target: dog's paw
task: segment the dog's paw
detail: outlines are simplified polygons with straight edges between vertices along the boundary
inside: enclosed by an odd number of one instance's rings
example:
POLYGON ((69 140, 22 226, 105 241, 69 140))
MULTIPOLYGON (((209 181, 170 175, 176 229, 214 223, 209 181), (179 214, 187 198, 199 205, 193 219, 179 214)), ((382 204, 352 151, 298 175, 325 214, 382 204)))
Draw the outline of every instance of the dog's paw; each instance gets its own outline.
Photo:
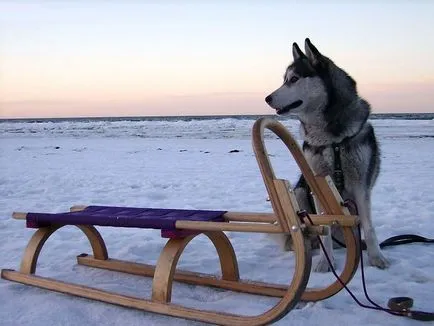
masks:
POLYGON ((383 254, 380 253, 376 255, 369 256, 369 262, 371 266, 374 266, 381 269, 385 269, 389 267, 390 265, 389 261, 385 258, 383 254))
POLYGON ((284 234, 268 234, 268 238, 269 236, 278 246, 282 251, 292 251, 293 249, 291 236, 284 234))
MULTIPOLYGON (((314 268, 313 267, 314 272, 321 273, 326 273, 331 271, 332 270, 330 265, 327 260, 324 256, 321 256, 314 268)), ((331 260, 332 266, 334 269, 335 267, 335 263, 333 259, 331 260)))

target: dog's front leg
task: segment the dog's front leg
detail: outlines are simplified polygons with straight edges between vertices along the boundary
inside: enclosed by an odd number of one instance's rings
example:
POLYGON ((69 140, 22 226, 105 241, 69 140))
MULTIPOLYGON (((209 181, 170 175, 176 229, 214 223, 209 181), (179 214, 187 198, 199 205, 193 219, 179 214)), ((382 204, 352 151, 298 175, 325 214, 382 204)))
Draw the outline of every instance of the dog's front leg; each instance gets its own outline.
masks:
MULTIPOLYGON (((332 268, 335 268, 335 263, 333 253, 332 229, 330 226, 327 226, 328 234, 320 237, 322 243, 324 248, 320 247, 320 256, 314 268, 314 272, 318 272, 325 273, 331 271, 332 268), (327 259, 327 255, 328 257, 330 259, 327 259)), ((322 211, 320 206, 318 202, 314 196, 315 209, 317 213, 321 213, 322 211)))
POLYGON ((390 264, 381 251, 376 234, 375 230, 372 224, 371 215, 371 210, 370 193, 359 189, 355 195, 355 199, 362 228, 364 236, 367 249, 368 257, 370 265, 375 266, 381 269, 387 268, 390 264))
POLYGON ((322 236, 321 235, 321 240, 324 246, 325 252, 321 247, 320 252, 320 256, 314 268, 314 272, 319 272, 324 273, 329 272, 331 271, 331 267, 335 268, 335 263, 333 253, 333 245, 330 228, 329 226, 329 231, 328 235, 322 236), (330 260, 330 264, 326 256, 326 252, 330 260))

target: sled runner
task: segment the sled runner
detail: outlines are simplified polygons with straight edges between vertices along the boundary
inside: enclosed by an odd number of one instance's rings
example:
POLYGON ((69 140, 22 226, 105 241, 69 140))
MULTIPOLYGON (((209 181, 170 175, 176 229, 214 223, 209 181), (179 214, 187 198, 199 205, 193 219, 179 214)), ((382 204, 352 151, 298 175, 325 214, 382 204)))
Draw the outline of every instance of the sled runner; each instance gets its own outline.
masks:
MULTIPOLYGON (((1 278, 50 290, 140 310, 222 325, 262 325, 271 323, 283 317, 300 301, 316 301, 325 299, 339 292, 352 278, 359 264, 359 243, 353 229, 359 222, 357 216, 350 215, 331 179, 315 176, 306 161, 299 146, 283 125, 274 119, 262 118, 255 122, 252 132, 253 147, 271 203, 273 212, 269 213, 147 208, 99 206, 73 206, 69 213, 14 213, 13 218, 25 220, 28 228, 38 228, 25 249, 19 271, 4 268, 1 272, 1 278), (115 293, 87 286, 78 285, 36 275, 37 260, 40 252, 47 239, 58 229, 68 225, 76 226, 85 234, 91 245, 93 255, 83 254, 77 256, 77 264, 143 276, 152 277, 152 292, 149 300, 115 293), (240 278, 236 255, 225 231, 239 232, 286 233, 292 237, 295 266, 292 279, 288 285, 257 282, 240 278), (246 316, 192 308, 170 303, 173 281, 219 288, 256 295, 279 297, 277 304, 262 314, 255 316, 246 316), (160 230, 162 237, 168 238, 155 266, 125 261, 109 257, 104 240, 95 227, 117 227, 150 228, 160 230), (270 129, 283 141, 292 154, 324 213, 319 215, 310 215, 308 220, 300 210, 292 189, 288 181, 276 178, 270 163, 264 143, 264 129, 270 129), (338 280, 321 288, 307 288, 312 262, 310 238, 327 233, 329 225, 338 225, 342 227, 346 248, 345 264, 340 275, 343 285, 338 280), (221 268, 221 276, 178 270, 176 266, 181 254, 190 241, 199 234, 204 234, 211 240, 217 251, 221 268)), ((259 257, 262 261, 266 262, 266 257, 259 257)))

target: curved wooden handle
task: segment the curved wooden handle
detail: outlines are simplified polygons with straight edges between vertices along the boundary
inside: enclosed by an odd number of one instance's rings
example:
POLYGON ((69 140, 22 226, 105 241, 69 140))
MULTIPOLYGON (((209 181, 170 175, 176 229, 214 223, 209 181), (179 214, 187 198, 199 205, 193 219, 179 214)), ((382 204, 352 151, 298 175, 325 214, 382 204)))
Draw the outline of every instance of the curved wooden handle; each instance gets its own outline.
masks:
POLYGON ((314 174, 306 160, 300 147, 290 132, 286 128, 285 126, 276 120, 268 118, 260 118, 255 122, 252 130, 253 146, 256 157, 262 172, 268 183, 273 182, 270 180, 275 179, 274 171, 271 166, 265 146, 264 141, 264 130, 268 129, 277 135, 284 143, 291 153, 307 180, 313 182, 315 177, 314 174))
POLYGON ((254 125, 252 131, 253 148, 271 201, 276 201, 277 195, 272 184, 276 178, 267 153, 264 142, 264 130, 268 129, 277 135, 283 142, 289 150, 294 158, 311 190, 319 201, 323 209, 325 214, 342 214, 349 215, 346 209, 342 207, 340 202, 342 200, 332 180, 329 176, 324 177, 315 175, 308 163, 304 155, 302 150, 292 135, 285 126, 276 120, 269 118, 259 118, 254 125))
POLYGON ((290 133, 282 124, 275 120, 268 118, 260 118, 254 124, 252 131, 252 136, 253 148, 269 197, 278 222, 283 232, 287 232, 295 225, 294 220, 299 220, 296 216, 299 207, 291 188, 289 184, 286 180, 276 180, 275 174, 270 162, 269 157, 264 142, 264 130, 267 128, 276 134, 284 143, 294 157, 303 173, 306 173, 306 178, 312 180, 314 176, 300 148, 290 133))
MULTIPOLYGON (((266 185, 267 189, 272 188, 273 180, 276 179, 273 168, 272 168, 264 142, 264 130, 268 129, 277 135, 284 143, 291 153, 300 168, 300 169, 305 176, 306 180, 309 184, 312 183, 315 177, 306 160, 301 149, 289 131, 279 122, 273 119, 267 118, 259 118, 254 124, 252 132, 253 149, 266 185)), ((269 194, 271 199, 275 195, 273 192, 269 194)))

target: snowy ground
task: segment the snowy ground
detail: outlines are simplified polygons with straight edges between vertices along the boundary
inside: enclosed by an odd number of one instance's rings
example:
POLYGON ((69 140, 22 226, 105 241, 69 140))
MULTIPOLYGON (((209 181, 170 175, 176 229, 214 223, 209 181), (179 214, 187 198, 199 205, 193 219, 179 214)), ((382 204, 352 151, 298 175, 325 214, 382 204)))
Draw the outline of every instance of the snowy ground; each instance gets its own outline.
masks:
MULTIPOLYGON (((24 223, 10 219, 12 211, 57 212, 67 210, 74 204, 118 205, 144 207, 209 209, 260 212, 270 211, 267 195, 251 148, 250 131, 253 121, 229 119, 194 122, 162 122, 16 123, 0 123, 0 268, 18 268, 23 250, 33 231, 24 228, 24 223), (236 148, 240 152, 228 153, 236 148)), ((414 233, 434 238, 434 121, 375 120, 374 124, 381 144, 383 165, 381 174, 373 193, 373 218, 380 241, 391 236, 404 233, 414 233)), ((114 306, 0 280, 0 325, 202 325, 194 322, 114 306)), ((432 245, 413 244, 383 250, 393 264, 385 272, 369 266, 366 270, 369 293, 374 300, 384 306, 392 296, 412 296, 415 300, 415 309, 433 311, 434 291, 434 251, 432 245)), ((150 297, 151 281, 140 277, 75 265, 75 255, 91 251, 79 229, 65 227, 49 239, 41 254, 37 270, 39 274, 141 297, 150 297)), ((358 307, 347 293, 343 291, 329 299, 293 310, 275 325, 316 325, 320 324, 349 325, 417 325, 422 323, 358 307)), ((292 254, 279 251, 277 245, 265 236, 258 234, 229 233, 239 260, 240 272, 243 278, 284 283, 290 279, 293 267, 292 254)), ((172 301, 195 307, 252 315, 268 310, 278 299, 246 295, 176 283, 172 301)), ((111 257, 154 264, 164 243, 158 231, 129 229, 100 228, 111 257)), ((180 268, 218 274, 218 262, 215 252, 205 237, 199 237, 189 245, 180 260, 180 268)), ((294 182, 299 172, 280 141, 270 138, 267 142, 278 176, 294 182)), ((310 287, 332 281, 332 275, 313 273, 309 282, 310 287)), ((360 299, 363 295, 359 271, 349 285, 360 299)), ((292 131, 296 132, 296 122, 284 121, 292 131)), ((339 264, 345 254, 341 250, 337 255, 339 264)))

